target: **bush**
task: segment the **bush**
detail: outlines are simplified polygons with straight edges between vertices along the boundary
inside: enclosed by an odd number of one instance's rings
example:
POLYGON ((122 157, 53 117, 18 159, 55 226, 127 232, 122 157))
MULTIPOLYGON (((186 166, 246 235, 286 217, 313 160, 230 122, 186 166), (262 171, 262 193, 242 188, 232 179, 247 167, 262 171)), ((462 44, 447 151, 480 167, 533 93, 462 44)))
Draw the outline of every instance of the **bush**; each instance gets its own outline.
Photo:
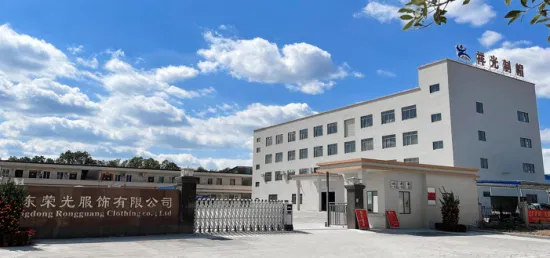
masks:
POLYGON ((4 183, 0 183, 0 230, 1 236, 0 243, 4 246, 19 245, 28 244, 31 238, 35 233, 33 230, 21 231, 19 227, 19 222, 23 213, 24 202, 28 194, 26 187, 22 185, 15 184, 12 180, 9 180, 4 183))

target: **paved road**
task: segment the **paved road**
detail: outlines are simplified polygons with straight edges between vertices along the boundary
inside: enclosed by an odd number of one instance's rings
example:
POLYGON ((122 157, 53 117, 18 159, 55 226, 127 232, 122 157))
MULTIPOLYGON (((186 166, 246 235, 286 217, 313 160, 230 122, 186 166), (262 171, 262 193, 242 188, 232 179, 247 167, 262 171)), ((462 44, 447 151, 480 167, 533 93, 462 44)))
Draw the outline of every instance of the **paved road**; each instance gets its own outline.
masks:
POLYGON ((201 258, 259 257, 263 258, 282 257, 407 257, 547 257, 550 252, 550 240, 489 234, 471 233, 467 235, 447 234, 426 230, 421 231, 389 230, 378 232, 347 230, 337 227, 326 229, 313 218, 302 216, 308 219, 296 225, 302 231, 294 233, 264 234, 249 235, 241 234, 224 235, 224 237, 171 235, 161 236, 66 240, 44 240, 31 247, 9 248, 0 249, 0 257, 146 257, 186 257, 201 258))

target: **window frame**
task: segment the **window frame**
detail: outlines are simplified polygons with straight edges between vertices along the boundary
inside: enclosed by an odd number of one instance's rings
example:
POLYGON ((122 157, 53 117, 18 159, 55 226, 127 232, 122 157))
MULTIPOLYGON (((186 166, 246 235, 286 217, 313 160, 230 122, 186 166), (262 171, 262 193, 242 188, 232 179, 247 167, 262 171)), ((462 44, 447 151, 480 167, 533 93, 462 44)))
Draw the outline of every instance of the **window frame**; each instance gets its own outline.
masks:
POLYGON ((418 144, 418 131, 412 131, 408 132, 404 132, 402 136, 403 138, 403 146, 416 145, 418 144))
POLYGON ((316 126, 313 128, 314 132, 314 137, 318 137, 323 136, 323 126, 321 125, 317 125, 319 126, 316 126))
POLYGON ((267 138, 266 136, 266 147, 269 146, 273 145, 272 144, 272 136, 268 136, 267 138))
POLYGON ((265 172, 264 175, 264 181, 267 182, 271 182, 273 178, 272 177, 272 172, 265 172))
POLYGON ((530 138, 520 137, 520 146, 524 148, 532 148, 532 140, 530 138))
POLYGON ((339 155, 338 154, 338 147, 337 143, 333 143, 335 144, 328 144, 327 147, 327 156, 339 155), (334 146, 334 151, 332 154, 331 151, 331 146, 334 146))
POLYGON ((333 123, 328 123, 327 126, 327 135, 334 134, 338 133, 338 129, 337 122, 331 122, 333 123))
POLYGON ((275 143, 276 145, 281 144, 282 144, 284 140, 283 135, 284 134, 279 134, 275 136, 276 141, 275 143))
POLYGON ((402 121, 412 119, 417 118, 417 112, 416 103, 415 105, 405 106, 407 107, 402 107, 402 121))
POLYGON ((265 157, 265 164, 270 164, 274 161, 273 160, 272 154, 266 154, 265 157))
POLYGON ((431 121, 432 123, 441 121, 442 119, 442 114, 440 113, 434 113, 436 114, 432 114, 431 117, 431 121))
POLYGON ((306 127, 305 129, 301 129, 299 132, 299 139, 302 140, 308 139, 308 130, 306 127))
POLYGON ((360 117, 360 127, 363 128, 372 127, 373 125, 373 115, 371 114, 363 116, 360 117))
POLYGON ((375 206, 374 203, 374 198, 375 196, 377 200, 377 204, 379 204, 378 191, 376 190, 374 191, 367 191, 367 211, 372 214, 378 214, 379 212, 379 205, 375 206))
POLYGON ((283 152, 277 152, 279 153, 275 153, 275 163, 279 163, 283 161, 283 152))
POLYGON ((433 84, 429 86, 429 90, 430 94, 437 92, 441 91, 440 90, 440 85, 438 82, 437 84, 433 84))
POLYGON ((307 159, 308 157, 308 148, 301 148, 303 149, 299 149, 299 159, 307 159), (305 155, 302 155, 302 153, 305 153, 305 155), (305 152, 301 152, 303 151, 305 150, 305 152))
POLYGON ((293 132, 288 132, 287 138, 287 142, 292 142, 296 141, 296 131, 291 131, 293 132))
POLYGON ((486 158, 480 158, 480 168, 483 169, 489 169, 488 159, 486 158))
POLYGON ((283 179, 283 175, 282 171, 275 171, 275 181, 282 181, 283 179))
POLYGON ((314 153, 313 157, 315 158, 318 157, 322 157, 323 155, 323 146, 321 145, 319 146, 314 146, 314 153), (319 153, 320 150, 320 155, 319 153))
POLYGON ((527 112, 519 111, 518 109, 517 113, 518 119, 519 122, 530 123, 529 113, 527 112))
POLYGON ((487 141, 486 136, 486 132, 482 130, 478 130, 478 141, 481 141, 485 142, 487 141))
POLYGON ((484 104, 481 102, 476 102, 476 112, 480 114, 484 114, 484 104))
POLYGON ((444 144, 443 141, 433 141, 432 144, 433 150, 437 150, 442 149, 444 148, 444 144), (441 147, 439 147, 439 145, 436 146, 436 144, 438 144, 440 143, 441 143, 441 147))
POLYGON ((361 139, 361 151, 367 151, 374 150, 374 138, 370 137, 372 138, 367 138, 361 139), (370 140, 370 149, 368 143, 370 140), (364 147, 366 148, 363 148, 364 147))
POLYGON ((350 141, 344 142, 344 152, 345 154, 349 153, 353 153, 356 152, 356 141, 354 140, 352 141, 350 141), (348 151, 348 147, 350 148, 348 151))
POLYGON ((392 110, 388 110, 384 111, 381 112, 381 124, 387 124, 395 122, 395 111, 393 108, 392 110))
POLYGON ((216 184, 214 185, 223 185, 223 179, 221 178, 216 178, 216 184))
POLYGON ((399 214, 411 214, 411 210, 412 205, 411 204, 410 191, 399 191, 398 196, 399 206, 399 214), (409 200, 408 201, 407 203, 405 199, 409 200), (408 207, 408 212, 407 210, 408 207))
POLYGON ((268 197, 268 201, 278 201, 278 195, 276 194, 269 194, 268 197), (275 198, 272 198, 273 197, 275 198))
POLYGON ((386 135, 382 136, 382 149, 395 148, 396 146, 396 134, 392 134, 390 135, 386 135), (390 145, 387 145, 388 142, 386 141, 389 141, 390 145), (393 142, 393 146, 391 143, 393 142), (390 141, 392 140, 393 138, 393 141, 390 141))
POLYGON ((403 162, 406 163, 415 164, 419 164, 419 157, 415 157, 413 158, 404 158, 403 162))
POLYGON ((287 152, 287 161, 292 161, 296 159, 295 150, 291 150, 287 152), (292 152, 292 155, 291 154, 292 152), (292 160, 291 158, 292 157, 292 160))
POLYGON ((536 172, 535 165, 531 163, 527 163, 525 162, 521 165, 523 165, 523 172, 528 173, 535 174, 536 172))

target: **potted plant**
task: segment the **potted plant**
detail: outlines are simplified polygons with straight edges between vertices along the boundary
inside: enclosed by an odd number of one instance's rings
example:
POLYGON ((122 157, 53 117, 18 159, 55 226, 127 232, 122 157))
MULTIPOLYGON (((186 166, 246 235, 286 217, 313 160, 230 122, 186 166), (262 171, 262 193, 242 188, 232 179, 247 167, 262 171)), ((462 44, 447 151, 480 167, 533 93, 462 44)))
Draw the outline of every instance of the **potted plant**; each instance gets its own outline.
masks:
POLYGON ((22 217, 25 198, 29 195, 25 186, 16 184, 10 179, 8 181, 0 184, 0 233, 2 236, 0 239, 0 245, 2 246, 25 245, 30 243, 30 240, 35 233, 35 231, 27 230, 20 230, 19 226, 19 222, 22 217))
POLYGON ((457 195, 456 197, 453 192, 447 192, 444 187, 443 190, 439 189, 442 195, 442 199, 440 199, 442 220, 442 223, 436 223, 435 226, 437 230, 456 232, 466 232, 467 228, 465 225, 459 224, 460 206, 460 201, 457 195))

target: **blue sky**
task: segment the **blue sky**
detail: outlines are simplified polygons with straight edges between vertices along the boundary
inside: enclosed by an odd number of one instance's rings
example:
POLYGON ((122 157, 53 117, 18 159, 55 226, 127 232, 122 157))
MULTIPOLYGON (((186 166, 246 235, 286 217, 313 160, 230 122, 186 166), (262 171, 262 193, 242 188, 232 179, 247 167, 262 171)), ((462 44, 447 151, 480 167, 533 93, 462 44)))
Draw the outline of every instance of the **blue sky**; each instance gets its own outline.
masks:
POLYGON ((479 50, 524 64, 527 79, 537 84, 540 125, 547 168, 550 161, 550 67, 550 47, 546 41, 548 30, 542 26, 529 26, 524 22, 508 26, 503 18, 508 10, 503 1, 472 0, 469 6, 450 6, 448 25, 404 33, 396 11, 401 1, 102 1, 20 1, 3 1, 0 11, 0 99, 0 157, 30 155, 56 156, 65 149, 89 150, 97 159, 124 158, 139 155, 172 160, 183 166, 203 166, 215 168, 238 165, 251 165, 252 129, 416 87, 418 66, 444 58, 455 58, 455 44, 464 44, 472 55, 479 50))

